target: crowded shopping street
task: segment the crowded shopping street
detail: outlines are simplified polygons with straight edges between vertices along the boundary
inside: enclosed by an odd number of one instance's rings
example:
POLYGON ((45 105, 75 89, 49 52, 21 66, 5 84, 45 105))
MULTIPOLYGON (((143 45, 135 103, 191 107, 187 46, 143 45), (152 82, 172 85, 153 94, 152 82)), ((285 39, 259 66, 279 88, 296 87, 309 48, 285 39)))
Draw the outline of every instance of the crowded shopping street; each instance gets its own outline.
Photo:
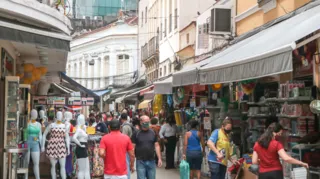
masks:
POLYGON ((0 179, 320 179, 320 0, 0 0, 0 179))

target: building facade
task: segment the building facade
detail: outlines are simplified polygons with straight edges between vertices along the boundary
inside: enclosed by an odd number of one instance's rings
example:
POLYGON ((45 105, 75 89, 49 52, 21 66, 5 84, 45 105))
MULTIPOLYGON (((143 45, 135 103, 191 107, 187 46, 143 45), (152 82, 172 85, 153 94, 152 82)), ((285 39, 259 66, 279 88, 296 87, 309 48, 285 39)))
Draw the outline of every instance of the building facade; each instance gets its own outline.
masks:
POLYGON ((67 74, 79 83, 89 89, 96 90, 110 88, 123 88, 133 83, 137 74, 137 17, 130 17, 110 24, 102 28, 80 35, 71 42, 71 52, 69 53, 67 67, 67 74))
POLYGON ((184 45, 180 44, 181 40, 180 38, 185 38, 182 42, 187 39, 187 34, 181 36, 180 32, 188 26, 189 26, 192 21, 195 21, 199 14, 205 11, 213 2, 208 0, 197 1, 189 0, 161 0, 160 10, 160 34, 159 49, 160 53, 159 60, 159 78, 164 77, 174 72, 176 65, 181 63, 176 63, 184 60, 180 57, 178 53, 184 45))
POLYGON ((140 74, 144 74, 148 82, 150 83, 158 78, 159 58, 159 45, 160 29, 159 31, 160 19, 159 17, 160 13, 160 0, 140 0, 139 3, 139 36, 138 34, 139 42, 139 59, 141 59, 140 68, 140 74))

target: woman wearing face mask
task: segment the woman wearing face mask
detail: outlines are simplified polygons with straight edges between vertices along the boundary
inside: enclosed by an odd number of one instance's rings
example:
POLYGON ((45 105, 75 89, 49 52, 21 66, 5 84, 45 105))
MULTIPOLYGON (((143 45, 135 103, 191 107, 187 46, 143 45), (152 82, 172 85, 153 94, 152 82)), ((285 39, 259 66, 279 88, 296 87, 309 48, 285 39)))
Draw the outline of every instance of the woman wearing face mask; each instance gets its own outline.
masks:
POLYGON ((252 159, 252 164, 259 164, 259 179, 284 179, 283 174, 282 165, 279 159, 280 157, 286 162, 293 164, 300 165, 304 167, 308 168, 308 164, 295 159, 289 156, 285 151, 282 144, 276 140, 276 136, 281 136, 283 128, 279 123, 273 123, 269 125, 269 126, 256 143, 254 147, 254 151, 252 159))
POLYGON ((161 139, 164 141, 165 145, 166 161, 166 165, 165 169, 173 169, 175 168, 174 161, 174 157, 177 140, 177 135, 178 129, 175 123, 175 122, 174 118, 170 116, 170 117, 167 118, 167 123, 162 126, 159 133, 161 139))
POLYGON ((208 146, 210 150, 210 152, 208 156, 209 166, 211 175, 211 179, 223 179, 225 178, 228 161, 229 160, 236 165, 236 161, 231 161, 231 157, 230 153, 232 152, 229 138, 230 138, 229 134, 231 133, 232 129, 232 122, 231 118, 226 117, 222 123, 221 129, 217 129, 213 131, 207 143, 208 146))

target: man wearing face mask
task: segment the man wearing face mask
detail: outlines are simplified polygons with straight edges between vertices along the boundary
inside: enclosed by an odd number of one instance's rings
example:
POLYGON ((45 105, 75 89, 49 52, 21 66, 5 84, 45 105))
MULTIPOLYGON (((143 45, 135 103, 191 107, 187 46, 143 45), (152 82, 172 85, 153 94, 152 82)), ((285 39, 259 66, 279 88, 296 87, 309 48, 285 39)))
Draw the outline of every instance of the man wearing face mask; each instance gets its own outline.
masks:
POLYGON ((161 168, 162 164, 160 148, 158 141, 158 139, 154 131, 150 129, 150 118, 147 116, 142 116, 140 119, 141 123, 141 127, 140 130, 133 134, 132 138, 132 142, 135 149, 136 161, 137 178, 140 179, 155 179, 156 175, 156 173, 155 152, 156 150, 156 154, 159 159, 157 164, 159 168, 160 166, 161 168))
POLYGON ((211 175, 211 179, 224 179, 226 173, 228 161, 229 159, 232 163, 236 164, 236 161, 231 161, 231 153, 232 153, 231 149, 230 140, 229 141, 230 136, 229 136, 232 130, 232 122, 231 118, 226 117, 222 123, 221 129, 217 129, 213 131, 207 143, 208 146, 210 150, 210 152, 208 156, 209 166, 211 175))

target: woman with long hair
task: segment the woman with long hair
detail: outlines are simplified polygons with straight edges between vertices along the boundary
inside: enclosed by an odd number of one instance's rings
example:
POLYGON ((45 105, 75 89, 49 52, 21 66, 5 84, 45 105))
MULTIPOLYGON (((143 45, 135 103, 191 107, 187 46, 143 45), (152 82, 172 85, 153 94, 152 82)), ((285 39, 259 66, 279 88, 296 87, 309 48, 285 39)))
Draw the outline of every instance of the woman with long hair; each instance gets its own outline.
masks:
POLYGON ((173 117, 171 116, 167 118, 167 122, 161 127, 160 132, 159 134, 161 139, 164 141, 165 145, 166 161, 166 165, 165 169, 173 169, 175 168, 174 161, 175 150, 177 141, 177 135, 178 129, 175 123, 175 121, 173 117))
POLYGON ((280 158, 285 162, 302 166, 308 169, 308 164, 295 159, 290 156, 286 153, 282 144, 276 140, 276 137, 281 135, 283 131, 283 127, 278 123, 271 123, 255 144, 254 149, 252 160, 252 164, 259 164, 259 179, 283 179, 283 171, 281 163, 280 158))
POLYGON ((197 179, 200 179, 201 175, 201 168, 205 146, 203 137, 202 132, 198 131, 199 122, 195 120, 191 120, 189 123, 191 127, 191 131, 186 132, 184 139, 184 153, 183 158, 186 159, 189 164, 190 168, 190 178, 194 179, 195 174, 197 179))

